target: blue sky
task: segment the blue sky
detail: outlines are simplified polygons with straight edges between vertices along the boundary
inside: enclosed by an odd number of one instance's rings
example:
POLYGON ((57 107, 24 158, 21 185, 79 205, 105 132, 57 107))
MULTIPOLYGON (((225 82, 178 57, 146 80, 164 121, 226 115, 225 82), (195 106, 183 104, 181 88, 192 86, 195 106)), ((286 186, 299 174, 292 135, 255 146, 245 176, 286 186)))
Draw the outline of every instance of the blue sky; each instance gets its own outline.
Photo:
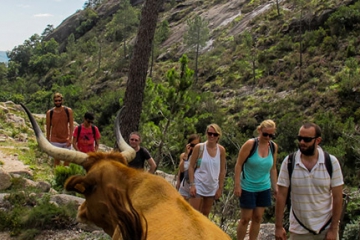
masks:
POLYGON ((23 44, 25 40, 29 39, 32 35, 36 33, 40 35, 49 23, 55 27, 56 27, 64 20, 78 10, 81 10, 86 0, 0 0, 0 51, 12 50, 16 46, 23 44))

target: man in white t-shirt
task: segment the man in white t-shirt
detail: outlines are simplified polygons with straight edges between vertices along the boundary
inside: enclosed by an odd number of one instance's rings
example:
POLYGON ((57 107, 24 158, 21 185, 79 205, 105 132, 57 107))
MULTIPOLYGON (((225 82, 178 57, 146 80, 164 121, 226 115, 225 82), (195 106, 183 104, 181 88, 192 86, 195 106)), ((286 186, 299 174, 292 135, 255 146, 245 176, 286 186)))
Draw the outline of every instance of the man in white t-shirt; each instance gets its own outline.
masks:
MULTIPOLYGON (((313 123, 307 123, 301 126, 297 139, 299 148, 295 155, 295 159, 291 180, 291 198, 290 223, 289 231, 291 240, 311 239, 315 240, 332 239, 339 239, 338 233, 339 228, 339 224, 342 208, 342 202, 343 178, 340 166, 338 161, 335 156, 330 155, 332 170, 332 176, 330 176, 325 164, 325 158, 324 151, 318 146, 321 141, 321 130, 319 126, 313 123)), ((276 240, 286 240, 286 233, 282 223, 284 209, 290 184, 288 168, 288 160, 289 156, 287 156, 282 163, 278 179, 278 192, 276 201, 275 220, 276 227, 275 234, 276 240)))

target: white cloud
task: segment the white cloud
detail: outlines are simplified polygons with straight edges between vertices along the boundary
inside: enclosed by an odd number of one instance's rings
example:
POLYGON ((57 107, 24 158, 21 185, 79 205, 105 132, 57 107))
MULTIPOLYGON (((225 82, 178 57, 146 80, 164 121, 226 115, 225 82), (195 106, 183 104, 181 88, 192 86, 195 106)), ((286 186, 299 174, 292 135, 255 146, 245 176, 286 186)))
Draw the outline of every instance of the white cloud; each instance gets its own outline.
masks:
POLYGON ((38 14, 32 15, 35 17, 51 17, 54 15, 47 13, 43 13, 45 14, 38 14))

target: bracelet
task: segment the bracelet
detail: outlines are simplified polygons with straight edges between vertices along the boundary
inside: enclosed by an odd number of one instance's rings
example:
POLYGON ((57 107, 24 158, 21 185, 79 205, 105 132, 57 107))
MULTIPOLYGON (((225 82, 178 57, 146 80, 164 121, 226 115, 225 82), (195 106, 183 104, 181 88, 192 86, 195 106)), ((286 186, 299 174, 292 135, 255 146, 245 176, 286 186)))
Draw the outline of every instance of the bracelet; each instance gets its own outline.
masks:
POLYGON ((195 183, 191 183, 188 185, 192 186, 195 186, 195 183))

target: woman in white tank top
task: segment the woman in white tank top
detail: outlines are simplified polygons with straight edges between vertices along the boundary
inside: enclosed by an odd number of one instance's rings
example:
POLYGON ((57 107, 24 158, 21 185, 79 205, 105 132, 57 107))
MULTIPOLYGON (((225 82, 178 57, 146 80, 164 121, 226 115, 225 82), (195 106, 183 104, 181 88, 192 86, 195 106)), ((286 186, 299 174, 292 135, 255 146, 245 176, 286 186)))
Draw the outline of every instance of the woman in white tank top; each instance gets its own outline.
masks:
POLYGON ((194 147, 193 152, 190 158, 189 170, 190 188, 190 196, 189 203, 197 210, 207 217, 209 216, 214 199, 219 199, 223 190, 226 168, 226 153, 225 148, 218 143, 222 133, 220 127, 216 124, 210 124, 206 130, 207 141, 194 147), (201 148, 203 148, 202 156, 198 156, 201 148), (196 172, 194 167, 196 164, 196 172))

